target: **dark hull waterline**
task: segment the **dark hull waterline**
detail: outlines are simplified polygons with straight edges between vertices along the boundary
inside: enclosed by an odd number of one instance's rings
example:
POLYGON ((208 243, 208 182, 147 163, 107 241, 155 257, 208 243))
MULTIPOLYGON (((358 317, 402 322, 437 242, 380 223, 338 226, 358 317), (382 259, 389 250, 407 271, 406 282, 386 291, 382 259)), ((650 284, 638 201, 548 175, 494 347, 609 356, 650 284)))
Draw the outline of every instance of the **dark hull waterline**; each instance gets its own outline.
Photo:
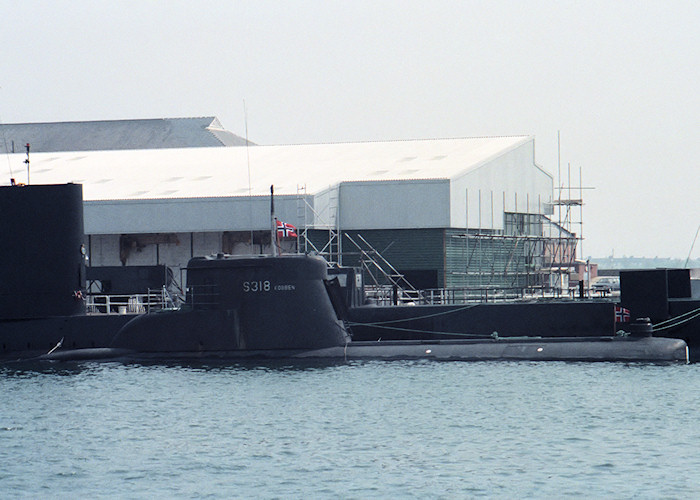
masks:
POLYGON ((152 360, 214 359, 219 360, 276 359, 379 360, 392 360, 491 361, 498 360, 618 362, 688 362, 688 347, 683 340, 646 337, 642 338, 609 338, 581 339, 573 338, 551 339, 485 340, 426 342, 412 341, 352 342, 347 345, 319 349, 301 350, 216 351, 186 352, 141 352, 119 348, 91 348, 58 351, 29 358, 33 360, 56 361, 111 360, 127 361, 152 360))

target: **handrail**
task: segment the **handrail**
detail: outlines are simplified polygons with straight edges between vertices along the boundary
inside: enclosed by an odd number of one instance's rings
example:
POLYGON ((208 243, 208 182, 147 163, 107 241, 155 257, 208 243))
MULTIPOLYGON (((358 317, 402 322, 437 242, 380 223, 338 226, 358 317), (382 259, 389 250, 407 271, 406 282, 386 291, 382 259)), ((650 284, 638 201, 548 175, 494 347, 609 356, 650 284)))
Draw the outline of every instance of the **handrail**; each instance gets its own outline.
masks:
POLYGON ((520 287, 443 288, 438 288, 419 290, 404 290, 388 285, 364 285, 365 296, 368 301, 377 305, 387 306, 392 305, 432 305, 495 302, 510 302, 522 300, 532 300, 546 298, 572 298, 567 294, 547 293, 543 288, 533 287, 527 289, 520 287))
POLYGON ((133 314, 144 314, 157 311, 166 310, 175 310, 179 309, 176 300, 164 286, 160 289, 148 289, 147 293, 127 294, 108 294, 88 293, 86 296, 86 312, 90 315, 97 315, 104 314, 108 315, 133 314))
MULTIPOLYGON (((100 294, 90 293, 86 295, 86 312, 90 315, 102 315, 145 314, 167 310, 178 310, 183 301, 179 296, 173 297, 166 287, 158 289, 148 289, 147 293, 135 294, 100 294)), ((193 309, 206 309, 219 307, 221 300, 218 285, 198 285, 188 287, 184 302, 193 309)))

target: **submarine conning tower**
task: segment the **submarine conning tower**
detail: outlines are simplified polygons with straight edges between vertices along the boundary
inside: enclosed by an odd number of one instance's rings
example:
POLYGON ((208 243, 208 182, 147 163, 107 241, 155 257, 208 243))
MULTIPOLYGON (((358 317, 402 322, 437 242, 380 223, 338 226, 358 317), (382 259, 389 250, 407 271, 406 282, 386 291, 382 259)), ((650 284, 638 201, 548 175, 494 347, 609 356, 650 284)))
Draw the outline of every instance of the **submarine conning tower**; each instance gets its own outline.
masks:
POLYGON ((341 313, 337 309, 329 292, 327 265, 324 259, 317 256, 294 254, 275 256, 234 256, 219 254, 215 256, 193 258, 187 265, 187 304, 194 310, 234 310, 235 321, 245 349, 298 349, 321 348, 343 345, 350 339, 340 319, 341 313))
POLYGON ((78 184, 59 185, 21 185, 0 187, 0 295, 0 320, 41 318, 82 314, 85 310, 82 294, 85 282, 84 263, 82 186, 78 184))

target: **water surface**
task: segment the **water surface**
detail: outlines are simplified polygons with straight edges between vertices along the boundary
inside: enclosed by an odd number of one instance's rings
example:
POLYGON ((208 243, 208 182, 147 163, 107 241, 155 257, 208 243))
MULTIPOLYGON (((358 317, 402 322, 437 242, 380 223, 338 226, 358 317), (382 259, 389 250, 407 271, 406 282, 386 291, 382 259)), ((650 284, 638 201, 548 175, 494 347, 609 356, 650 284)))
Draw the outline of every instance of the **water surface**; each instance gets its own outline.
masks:
POLYGON ((700 365, 665 365, 612 363, 396 361, 392 362, 126 365, 117 363, 66 363, 0 366, 0 496, 11 498, 358 498, 572 497, 659 498, 699 497, 700 491, 700 426, 697 415, 700 381, 700 365))

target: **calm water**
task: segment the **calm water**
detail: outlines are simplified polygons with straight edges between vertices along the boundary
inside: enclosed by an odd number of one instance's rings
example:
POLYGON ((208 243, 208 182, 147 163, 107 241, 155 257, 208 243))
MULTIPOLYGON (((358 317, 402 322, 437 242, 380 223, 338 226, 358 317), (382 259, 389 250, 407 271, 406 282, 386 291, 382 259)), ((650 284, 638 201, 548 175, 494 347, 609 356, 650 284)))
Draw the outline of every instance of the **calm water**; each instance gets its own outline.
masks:
POLYGON ((180 365, 126 365, 111 363, 0 366, 0 496, 10 498, 357 498, 574 497, 697 498, 700 494, 700 365, 590 364, 509 362, 358 362, 350 364, 180 365))

